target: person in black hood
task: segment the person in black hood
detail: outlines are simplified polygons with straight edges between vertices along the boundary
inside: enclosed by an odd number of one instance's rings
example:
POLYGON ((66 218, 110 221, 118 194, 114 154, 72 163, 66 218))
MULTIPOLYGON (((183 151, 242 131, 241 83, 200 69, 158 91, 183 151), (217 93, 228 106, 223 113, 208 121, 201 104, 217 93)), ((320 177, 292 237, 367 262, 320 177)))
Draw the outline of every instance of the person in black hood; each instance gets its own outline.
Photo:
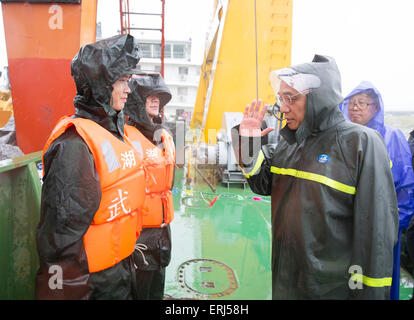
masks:
POLYGON ((387 149, 379 133, 369 128, 346 121, 338 106, 342 102, 340 74, 333 58, 316 54, 312 62, 292 66, 271 72, 271 81, 278 102, 287 124, 280 130, 281 140, 275 145, 262 145, 262 138, 273 128, 260 129, 267 107, 261 108, 261 102, 254 102, 246 107, 240 126, 232 130, 233 147, 251 189, 256 193, 271 196, 272 230, 272 299, 390 299, 390 291, 393 269, 393 249, 398 237, 398 207, 387 149))
POLYGON ((162 124, 162 117, 163 109, 167 103, 171 100, 172 96, 169 90, 160 74, 155 73, 153 74, 137 75, 132 78, 130 82, 131 94, 129 97, 125 107, 125 113, 129 118, 128 122, 140 131, 151 141, 154 139, 153 134, 162 128, 166 130, 170 130, 166 126, 162 124))
POLYGON ((131 174, 143 173, 132 147, 124 142, 124 114, 122 110, 130 92, 128 81, 141 57, 138 43, 131 35, 119 35, 83 46, 72 60, 71 73, 76 85, 77 93, 74 99, 76 115, 62 118, 50 136, 43 153, 43 161, 44 173, 41 200, 41 214, 36 233, 36 241, 40 264, 36 277, 36 299, 133 299, 134 293, 130 283, 135 275, 131 257, 136 238, 136 214, 132 203, 121 183, 114 192, 120 192, 120 202, 106 208, 104 202, 109 191, 104 186, 110 182, 119 182, 110 174, 125 169, 131 174), (123 244, 118 243, 113 234, 127 238, 133 242, 131 253, 123 252, 123 244), (126 151, 122 156, 129 155, 131 160, 126 168, 118 165, 122 162, 117 150, 126 151), (124 227, 128 224, 133 231, 128 234, 116 229, 116 225, 124 227), (103 221, 97 221, 97 216, 111 215, 103 221), (107 243, 114 246, 112 251, 102 247, 107 243), (109 226, 113 231, 98 232, 109 226), (60 129, 63 122, 72 124, 60 129), (95 143, 100 139, 105 139, 101 145, 95 143), (105 161, 106 165, 100 161, 100 157, 105 161))
POLYGON ((148 143, 143 145, 144 151, 144 166, 147 178, 147 197, 148 201, 144 207, 143 220, 143 228, 139 238, 133 255, 136 268, 136 276, 137 298, 144 300, 159 300, 163 298, 165 282, 165 268, 169 264, 171 255, 171 236, 170 223, 173 217, 173 210, 171 190, 173 183, 175 155, 175 148, 168 130, 162 123, 161 116, 162 110, 171 98, 171 94, 160 74, 148 74, 131 78, 130 84, 132 92, 125 107, 125 112, 129 117, 128 123, 135 128, 147 139, 148 143), (168 162, 168 153, 171 157, 168 162), (171 142, 168 143, 168 136, 171 142))

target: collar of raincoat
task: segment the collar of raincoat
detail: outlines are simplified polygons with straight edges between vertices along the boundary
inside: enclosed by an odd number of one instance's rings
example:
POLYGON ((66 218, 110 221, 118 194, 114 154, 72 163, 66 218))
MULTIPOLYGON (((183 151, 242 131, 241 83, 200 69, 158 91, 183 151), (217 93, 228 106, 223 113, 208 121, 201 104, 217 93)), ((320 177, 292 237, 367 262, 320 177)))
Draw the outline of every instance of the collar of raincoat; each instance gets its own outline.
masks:
POLYGON ((90 119, 96 122, 111 132, 117 132, 123 137, 125 120, 123 111, 116 111, 111 106, 112 91, 113 89, 112 84, 116 82, 120 77, 133 72, 141 57, 141 53, 137 41, 131 36, 127 34, 112 37, 83 46, 72 60, 71 69, 72 76, 75 81, 77 92, 74 101, 77 116, 90 119))
POLYGON ((309 136, 325 130, 345 120, 338 107, 339 103, 343 100, 341 93, 341 79, 339 71, 335 61, 332 57, 320 55, 315 55, 312 62, 295 65, 290 68, 300 73, 316 75, 320 79, 321 83, 319 88, 313 90, 307 94, 306 109, 305 118, 297 130, 292 130, 285 126, 280 132, 287 142, 291 144, 296 143, 300 144, 309 136))
POLYGON ((367 81, 363 81, 347 95, 344 100, 339 107, 342 112, 349 121, 350 121, 348 108, 351 97, 357 94, 359 94, 371 89, 374 91, 378 98, 380 108, 373 117, 366 125, 368 127, 376 130, 381 133, 383 137, 385 133, 384 118, 384 106, 382 98, 380 93, 377 89, 371 82, 367 81))

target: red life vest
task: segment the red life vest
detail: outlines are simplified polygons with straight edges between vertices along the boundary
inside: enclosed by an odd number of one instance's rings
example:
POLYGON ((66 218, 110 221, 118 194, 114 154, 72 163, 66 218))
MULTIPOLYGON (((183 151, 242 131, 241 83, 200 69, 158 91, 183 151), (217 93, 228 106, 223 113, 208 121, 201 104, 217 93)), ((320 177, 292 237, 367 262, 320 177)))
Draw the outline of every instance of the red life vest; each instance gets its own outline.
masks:
POLYGON ((61 118, 49 137, 43 150, 44 155, 51 143, 67 130, 70 126, 74 125, 78 133, 86 143, 94 158, 95 165, 100 181, 102 193, 101 202, 92 222, 83 238, 90 273, 100 271, 113 266, 130 255, 134 250, 136 240, 142 228, 141 208, 145 199, 145 178, 142 166, 142 157, 125 138, 126 143, 122 142, 105 129, 91 120, 66 116, 61 118))
POLYGON ((145 203, 143 207, 143 219, 142 224, 143 228, 163 227, 170 223, 174 217, 174 213, 173 200, 171 191, 173 179, 175 162, 175 146, 172 136, 164 129, 161 130, 161 140, 164 146, 164 150, 154 144, 149 140, 138 130, 134 126, 125 125, 125 134, 130 140, 133 145, 137 141, 142 141, 142 152, 146 183, 146 196, 145 203))

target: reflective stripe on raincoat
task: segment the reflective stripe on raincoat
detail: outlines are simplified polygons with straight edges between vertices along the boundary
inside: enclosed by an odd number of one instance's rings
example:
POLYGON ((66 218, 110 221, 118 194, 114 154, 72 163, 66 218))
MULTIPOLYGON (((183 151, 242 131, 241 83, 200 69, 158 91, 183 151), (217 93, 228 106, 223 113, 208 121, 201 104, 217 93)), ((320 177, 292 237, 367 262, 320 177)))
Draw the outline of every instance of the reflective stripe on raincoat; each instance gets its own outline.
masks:
POLYGON ((342 102, 340 75, 333 58, 317 55, 312 62, 290 67, 300 73, 313 74, 320 78, 321 86, 307 94, 305 118, 297 130, 291 130, 287 125, 279 132, 282 138, 278 144, 264 144, 261 137, 253 138, 239 136, 237 128, 232 131, 233 146, 240 164, 248 177, 247 181, 253 192, 264 195, 271 195, 272 231, 272 299, 389 299, 393 264, 393 248, 398 238, 398 210, 395 190, 386 147, 379 133, 371 129, 347 121, 337 106, 342 102), (252 159, 242 159, 247 149, 252 159))

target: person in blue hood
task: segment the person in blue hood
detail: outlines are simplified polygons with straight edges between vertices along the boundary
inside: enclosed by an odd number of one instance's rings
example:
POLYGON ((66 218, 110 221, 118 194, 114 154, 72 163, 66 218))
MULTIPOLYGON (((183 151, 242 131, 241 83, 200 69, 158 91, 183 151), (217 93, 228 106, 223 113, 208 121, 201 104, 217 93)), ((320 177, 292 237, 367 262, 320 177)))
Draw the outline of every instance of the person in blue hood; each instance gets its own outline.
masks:
MULTIPOLYGON (((389 126, 384 123, 384 104, 380 93, 376 87, 371 83, 367 81, 362 81, 357 87, 353 89, 339 106, 344 115, 352 122, 371 128, 379 132, 383 138, 386 145, 391 162, 391 168, 398 201, 399 213, 399 240, 395 248, 394 261, 394 272, 393 279, 399 279, 399 262, 401 239, 401 231, 406 229, 414 212, 414 201, 413 197, 414 187, 414 175, 412 165, 412 155, 407 141, 401 130, 389 126)), ((399 281, 394 281, 391 295, 398 300, 398 291, 399 281)))

